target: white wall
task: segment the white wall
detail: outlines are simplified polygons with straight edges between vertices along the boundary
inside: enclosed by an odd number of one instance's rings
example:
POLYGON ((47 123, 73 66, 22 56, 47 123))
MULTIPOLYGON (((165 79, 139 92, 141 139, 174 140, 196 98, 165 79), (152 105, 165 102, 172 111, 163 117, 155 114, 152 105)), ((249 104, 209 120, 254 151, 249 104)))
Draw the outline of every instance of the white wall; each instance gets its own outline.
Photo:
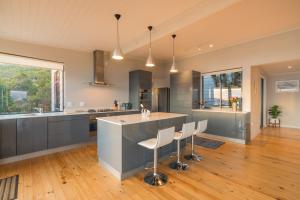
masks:
MULTIPOLYGON (((227 69, 229 68, 242 67, 244 72, 243 89, 243 111, 250 111, 254 108, 251 108, 251 66, 282 61, 298 59, 300 58, 300 29, 292 31, 257 40, 228 48, 221 49, 216 51, 183 59, 178 62, 179 70, 193 69, 202 72, 207 72, 227 69)), ((256 136, 258 130, 254 127, 260 121, 251 121, 251 134, 256 136)), ((215 44, 216 47, 219 44, 215 44)))
POLYGON ((264 78, 265 78, 266 83, 268 81, 267 77, 261 69, 257 66, 253 66, 251 69, 251 117, 251 122, 253 123, 251 127, 252 131, 251 129, 252 134, 251 135, 251 139, 253 139, 260 133, 261 117, 261 107, 264 102, 261 102, 262 92, 262 88, 261 79, 264 78))
POLYGON ((268 108, 274 105, 278 105, 280 106, 282 110, 282 114, 280 117, 282 125, 282 126, 287 127, 296 128, 300 128, 300 119, 299 115, 300 107, 300 92, 294 93, 276 93, 275 90, 275 83, 276 81, 285 80, 299 80, 300 82, 300 73, 292 73, 288 74, 284 74, 272 76, 269 76, 269 78, 267 84, 267 106, 268 108))
POLYGON ((135 69, 153 70, 153 87, 161 87, 168 86, 168 79, 164 78, 168 75, 168 69, 160 65, 152 69, 145 68, 144 61, 136 60, 128 58, 120 62, 118 62, 111 60, 105 70, 105 78, 107 82, 113 85, 112 87, 93 87, 88 85, 88 82, 93 79, 93 57, 92 52, 85 52, 63 49, 31 44, 9 41, 0 39, 0 52, 20 55, 62 62, 64 63, 65 75, 65 104, 68 102, 72 102, 73 107, 67 109, 78 109, 80 101, 86 102, 85 108, 92 108, 111 107, 114 99, 116 99, 122 102, 128 102, 129 88, 129 71, 135 69))

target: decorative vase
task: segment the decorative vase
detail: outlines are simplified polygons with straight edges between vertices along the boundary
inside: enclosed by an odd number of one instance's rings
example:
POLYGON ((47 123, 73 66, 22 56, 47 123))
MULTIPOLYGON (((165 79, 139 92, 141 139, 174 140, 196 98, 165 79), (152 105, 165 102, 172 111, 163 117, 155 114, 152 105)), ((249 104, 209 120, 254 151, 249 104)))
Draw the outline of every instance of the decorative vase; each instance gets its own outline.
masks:
POLYGON ((232 102, 232 110, 233 112, 237 112, 237 103, 236 102, 232 102))

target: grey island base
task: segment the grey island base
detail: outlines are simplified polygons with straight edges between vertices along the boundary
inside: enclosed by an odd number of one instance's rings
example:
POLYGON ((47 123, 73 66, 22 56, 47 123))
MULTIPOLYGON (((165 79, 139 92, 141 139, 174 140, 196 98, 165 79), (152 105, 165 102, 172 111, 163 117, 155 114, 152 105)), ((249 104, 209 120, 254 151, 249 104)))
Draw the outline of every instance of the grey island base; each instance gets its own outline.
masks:
MULTIPOLYGON (((116 177, 121 180, 133 175, 139 171, 143 170, 145 165, 149 162, 153 162, 153 151, 145 149, 137 144, 139 142, 148 139, 156 137, 158 130, 174 126, 176 131, 181 130, 182 126, 186 121, 187 115, 183 114, 169 113, 157 112, 151 114, 149 118, 142 118, 141 114, 128 115, 97 118, 98 122, 97 144, 98 152, 99 164, 103 166, 111 172, 116 177)), ((176 143, 174 142, 158 150, 158 157, 160 158, 168 155, 172 152, 176 151, 176 143)))

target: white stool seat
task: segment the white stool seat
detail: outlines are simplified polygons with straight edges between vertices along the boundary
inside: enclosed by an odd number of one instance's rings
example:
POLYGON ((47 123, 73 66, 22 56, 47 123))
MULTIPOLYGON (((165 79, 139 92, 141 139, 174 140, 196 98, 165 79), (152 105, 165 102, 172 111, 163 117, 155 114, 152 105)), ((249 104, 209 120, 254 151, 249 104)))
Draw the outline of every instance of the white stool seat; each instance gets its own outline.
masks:
POLYGON ((138 143, 140 145, 146 148, 151 149, 155 149, 157 145, 156 146, 157 142, 157 138, 150 138, 152 139, 145 140, 138 143))

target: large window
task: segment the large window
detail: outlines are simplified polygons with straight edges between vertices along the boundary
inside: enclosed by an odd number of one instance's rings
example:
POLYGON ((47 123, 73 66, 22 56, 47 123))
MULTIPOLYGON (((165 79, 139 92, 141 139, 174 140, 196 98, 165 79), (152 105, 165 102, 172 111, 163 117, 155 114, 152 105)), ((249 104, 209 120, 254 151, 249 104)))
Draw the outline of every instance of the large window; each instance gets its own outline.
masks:
POLYGON ((63 111, 63 65, 60 63, 52 62, 29 58, 5 54, 0 54, 0 114, 6 114, 27 113, 38 112, 36 111, 42 108, 44 112, 48 112, 63 111))
POLYGON ((224 71, 216 73, 207 73, 202 76, 202 89, 203 87, 202 99, 205 107, 231 107, 231 103, 230 99, 233 97, 238 97, 238 104, 241 109, 242 105, 242 70, 232 70, 230 71, 224 71))

